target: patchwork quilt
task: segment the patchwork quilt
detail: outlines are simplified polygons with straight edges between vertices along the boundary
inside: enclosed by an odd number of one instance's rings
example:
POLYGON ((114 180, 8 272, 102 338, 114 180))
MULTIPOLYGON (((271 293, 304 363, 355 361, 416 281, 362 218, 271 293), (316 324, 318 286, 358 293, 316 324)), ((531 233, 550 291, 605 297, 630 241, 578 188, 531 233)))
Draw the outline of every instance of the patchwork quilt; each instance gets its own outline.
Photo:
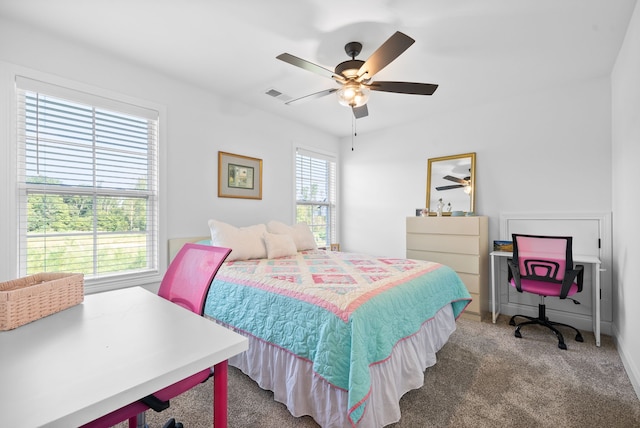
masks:
POLYGON ((348 392, 348 416, 355 426, 366 410, 371 386, 369 367, 388 358, 396 342, 414 334, 445 305, 451 305, 456 318, 471 301, 469 293, 457 274, 449 267, 437 263, 415 260, 377 257, 361 254, 315 250, 300 252, 292 257, 227 262, 220 268, 211 287, 205 308, 205 314, 233 328, 284 349, 297 356, 311 362, 315 373, 331 384, 348 392))

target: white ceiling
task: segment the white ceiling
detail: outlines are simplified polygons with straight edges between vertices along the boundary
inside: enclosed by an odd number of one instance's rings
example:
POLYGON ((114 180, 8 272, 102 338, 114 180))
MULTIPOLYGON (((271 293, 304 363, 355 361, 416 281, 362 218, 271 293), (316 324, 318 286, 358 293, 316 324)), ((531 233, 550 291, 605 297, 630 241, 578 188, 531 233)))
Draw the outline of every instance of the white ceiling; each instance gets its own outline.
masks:
POLYGON ((349 109, 339 105, 334 95, 291 105, 264 94, 272 88, 294 98, 337 86, 333 81, 277 60, 276 55, 286 52, 330 69, 348 58, 344 51, 346 42, 359 41, 364 46, 358 59, 364 60, 397 30, 417 40, 412 46, 372 79, 436 83, 440 85, 434 96, 423 96, 372 92, 368 105, 370 116, 357 120, 357 132, 365 133, 455 109, 564 84, 569 81, 609 75, 637 0, 232 0, 0 0, 0 15, 77 41, 267 111, 323 130, 335 136, 347 136, 352 130, 352 116, 349 109))

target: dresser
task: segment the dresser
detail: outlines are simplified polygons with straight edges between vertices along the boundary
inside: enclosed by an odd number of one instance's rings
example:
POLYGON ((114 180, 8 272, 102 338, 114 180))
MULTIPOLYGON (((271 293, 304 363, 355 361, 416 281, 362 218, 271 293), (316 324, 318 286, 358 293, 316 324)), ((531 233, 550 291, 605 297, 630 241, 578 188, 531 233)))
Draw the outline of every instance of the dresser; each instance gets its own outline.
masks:
POLYGON ((489 309, 489 254, 488 231, 488 216, 456 217, 448 216, 438 217, 408 217, 406 223, 406 258, 433 261, 447 265, 456 271, 466 286, 473 300, 463 313, 462 317, 479 321, 488 315, 489 309))

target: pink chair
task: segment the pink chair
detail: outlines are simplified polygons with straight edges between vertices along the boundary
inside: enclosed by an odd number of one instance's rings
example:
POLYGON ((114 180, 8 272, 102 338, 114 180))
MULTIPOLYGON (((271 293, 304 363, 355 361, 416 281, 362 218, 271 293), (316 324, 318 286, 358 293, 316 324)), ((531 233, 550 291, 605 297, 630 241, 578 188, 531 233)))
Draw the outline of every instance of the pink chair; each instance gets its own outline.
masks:
MULTIPOLYGON (((181 249, 171 263, 160 285, 158 295, 200 315, 204 314, 205 301, 211 284, 218 270, 231 251, 225 248, 187 243, 181 249)), ((129 420, 129 427, 133 428, 140 424, 144 427, 144 412, 151 408, 157 411, 161 411, 169 407, 169 400, 205 381, 213 375, 213 370, 208 368, 146 397, 108 414, 85 425, 81 428, 95 428, 110 427, 125 420, 129 420)), ((226 361, 215 366, 216 372, 214 379, 214 418, 217 414, 222 420, 213 420, 216 425, 226 427, 226 384, 227 366, 226 361), (226 381, 220 383, 216 382, 218 376, 226 381)), ((171 419, 166 426, 182 426, 171 419)))
MULTIPOLYGON (((528 235, 513 234, 513 259, 508 262, 510 285, 516 288, 518 292, 526 292, 540 295, 540 302, 538 306, 538 317, 532 317, 524 315, 514 315, 510 320, 509 324, 517 327, 514 334, 517 338, 522 338, 520 330, 523 326, 535 324, 544 326, 549 329, 557 336, 559 349, 567 349, 563 335, 556 327, 561 326, 573 329, 576 333, 575 341, 584 342, 581 334, 575 327, 565 324, 550 321, 546 315, 545 297, 552 296, 566 299, 583 290, 583 283, 584 267, 580 265, 573 266, 572 251, 572 237, 528 235), (516 325, 515 317, 521 317, 529 320, 516 325)), ((571 299, 574 303, 579 304, 575 299, 571 299)))

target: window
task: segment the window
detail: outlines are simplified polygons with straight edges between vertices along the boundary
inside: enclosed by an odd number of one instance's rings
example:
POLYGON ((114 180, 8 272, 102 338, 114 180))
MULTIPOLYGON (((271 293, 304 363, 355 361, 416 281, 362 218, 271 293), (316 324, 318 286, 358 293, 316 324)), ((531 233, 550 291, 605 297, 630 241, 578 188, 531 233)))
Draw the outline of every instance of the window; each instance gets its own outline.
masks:
POLYGON ((18 92, 17 105, 18 169, 19 268, 21 276, 40 272, 81 272, 89 279, 154 272, 158 269, 157 241, 158 229, 157 178, 158 112, 145 108, 20 77, 16 81, 18 92))
POLYGON ((296 153, 296 222, 304 222, 309 225, 319 247, 329 247, 331 243, 337 243, 337 183, 336 162, 334 157, 297 148, 296 153))

